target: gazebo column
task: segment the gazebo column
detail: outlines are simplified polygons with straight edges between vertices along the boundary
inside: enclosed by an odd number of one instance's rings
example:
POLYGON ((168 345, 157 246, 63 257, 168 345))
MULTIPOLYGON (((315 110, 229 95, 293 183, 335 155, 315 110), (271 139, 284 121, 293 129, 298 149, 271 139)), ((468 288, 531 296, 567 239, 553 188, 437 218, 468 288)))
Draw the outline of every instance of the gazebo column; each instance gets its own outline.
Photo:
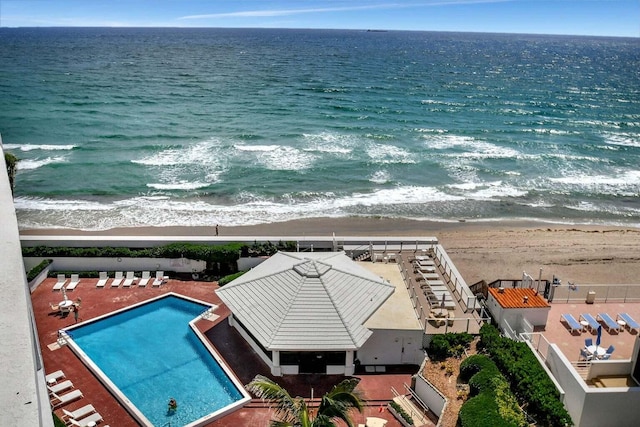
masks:
POLYGON ((280 352, 275 350, 273 351, 272 352, 272 364, 271 371, 272 375, 277 376, 282 376, 282 373, 280 363, 280 352))
POLYGON ((345 375, 353 375, 355 371, 354 358, 354 351, 350 350, 346 351, 345 370, 345 375))

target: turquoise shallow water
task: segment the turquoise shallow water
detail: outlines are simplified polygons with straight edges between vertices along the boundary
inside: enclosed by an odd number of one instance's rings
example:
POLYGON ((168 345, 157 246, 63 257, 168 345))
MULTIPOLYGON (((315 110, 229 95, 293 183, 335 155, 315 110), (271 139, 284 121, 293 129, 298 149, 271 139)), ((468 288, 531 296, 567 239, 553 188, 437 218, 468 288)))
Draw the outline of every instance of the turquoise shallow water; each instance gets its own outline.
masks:
POLYGON ((74 329, 71 333, 75 342, 144 415, 156 426, 162 426, 169 421, 173 426, 185 425, 242 399, 241 394, 191 330, 188 323, 204 311, 207 307, 176 297, 168 297, 74 329), (168 400, 173 397, 178 403, 178 410, 174 412, 167 411, 168 400))
POLYGON ((151 225, 243 225, 310 217, 373 215, 446 221, 512 218, 587 223, 640 225, 640 39, 448 33, 233 29, 0 29, 0 126, 5 148, 20 157, 15 197, 19 223, 22 228, 67 227, 90 229, 151 225))

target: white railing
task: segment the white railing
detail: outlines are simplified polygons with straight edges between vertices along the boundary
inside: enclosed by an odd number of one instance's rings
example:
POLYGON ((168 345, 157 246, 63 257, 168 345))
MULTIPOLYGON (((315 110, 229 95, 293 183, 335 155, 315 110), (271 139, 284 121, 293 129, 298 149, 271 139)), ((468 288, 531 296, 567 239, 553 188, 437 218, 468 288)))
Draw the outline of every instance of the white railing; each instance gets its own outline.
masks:
POLYGON ((636 302, 640 302, 640 284, 620 285, 586 285, 574 284, 570 286, 561 285, 559 286, 552 286, 551 293, 549 301, 556 303, 565 303, 578 301, 585 302, 590 292, 595 293, 594 303, 621 302, 619 303, 636 302))

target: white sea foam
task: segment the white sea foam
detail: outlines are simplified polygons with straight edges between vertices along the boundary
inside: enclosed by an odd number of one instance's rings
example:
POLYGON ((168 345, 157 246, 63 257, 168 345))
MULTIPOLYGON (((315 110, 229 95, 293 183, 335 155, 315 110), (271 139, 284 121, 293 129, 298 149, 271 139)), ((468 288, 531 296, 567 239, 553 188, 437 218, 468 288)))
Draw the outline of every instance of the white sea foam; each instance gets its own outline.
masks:
POLYGON ((462 136, 450 134, 442 134, 438 135, 426 135, 423 137, 426 141, 426 143, 429 148, 443 150, 461 146, 471 146, 475 143, 475 139, 471 137, 462 136))
POLYGON ((116 206, 112 204, 102 203, 92 201, 80 200, 58 199, 35 198, 29 197, 16 197, 14 200, 14 204, 17 210, 55 211, 104 211, 116 209, 116 206))
POLYGON ((36 169, 49 164, 62 163, 66 162, 65 157, 61 156, 54 157, 48 157, 44 159, 29 159, 19 160, 17 164, 18 170, 31 170, 36 169))
POLYGON ((147 186, 148 187, 160 190, 194 190, 207 187, 210 184, 201 182, 192 182, 180 181, 182 182, 170 183, 148 183, 147 186))
POLYGON ((412 164, 417 162, 412 153, 406 150, 396 146, 385 144, 372 144, 366 148, 367 155, 371 158, 374 163, 385 164, 412 164))
POLYGON ((354 146, 358 145, 358 141, 351 135, 340 134, 327 132, 323 132, 316 134, 303 134, 303 137, 308 146, 303 150, 313 152, 330 153, 342 155, 350 154, 353 150, 354 146))
POLYGON ((3 144, 3 148, 6 150, 19 150, 25 152, 35 150, 51 151, 64 150, 70 150, 74 149, 77 145, 64 145, 42 144, 39 145, 35 144, 3 144))
POLYGON ((201 167, 217 167, 221 166, 221 160, 220 151, 221 142, 216 139, 209 139, 195 144, 177 148, 168 148, 141 159, 135 159, 130 162, 148 166, 168 166, 197 165, 201 167))
POLYGON ((384 170, 379 170, 375 172, 369 177, 369 181, 378 184, 384 184, 390 181, 390 175, 388 171, 384 170))
POLYGON ((477 200, 499 200, 505 197, 521 197, 527 194, 527 191, 519 189, 510 185, 506 184, 501 181, 495 181, 491 182, 468 182, 448 185, 447 187, 458 190, 462 190, 462 195, 466 198, 477 200))
POLYGON ((18 198, 15 203, 22 228, 50 228, 67 227, 88 230, 98 230, 119 227, 154 226, 199 226, 217 224, 232 226, 261 224, 296 219, 316 217, 337 217, 351 215, 360 208, 427 203, 437 201, 461 200, 461 197, 444 193, 434 188, 407 186, 390 189, 384 189, 368 193, 358 193, 337 197, 332 193, 304 195, 302 202, 299 197, 285 197, 280 202, 245 193, 244 201, 230 205, 222 205, 200 199, 172 199, 152 200, 144 196, 104 203, 80 200, 58 200, 31 198, 18 198))
POLYGON ((311 168, 317 157, 312 153, 301 150, 294 147, 279 145, 237 145, 233 146, 239 151, 255 155, 254 161, 260 164, 267 169, 272 170, 292 170, 299 171, 311 168))
POLYGON ((615 133, 611 132, 607 132, 603 134, 606 144, 621 146, 640 147, 640 135, 635 133, 619 132, 615 133))

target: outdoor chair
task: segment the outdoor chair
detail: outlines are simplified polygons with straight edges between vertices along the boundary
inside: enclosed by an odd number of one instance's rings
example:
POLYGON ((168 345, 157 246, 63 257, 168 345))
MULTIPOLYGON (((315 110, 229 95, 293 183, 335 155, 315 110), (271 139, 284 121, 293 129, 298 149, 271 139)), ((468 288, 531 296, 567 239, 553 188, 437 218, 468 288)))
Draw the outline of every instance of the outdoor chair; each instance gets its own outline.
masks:
POLYGON ((586 338, 585 341, 585 348, 586 348, 593 345, 593 341, 592 338, 586 338))
POLYGON ((607 349, 604 356, 601 358, 604 360, 608 360, 611 356, 611 355, 615 349, 614 345, 610 345, 607 349))
POLYGON ((580 360, 582 360, 589 361, 593 359, 593 355, 590 353, 585 349, 580 349, 580 360))

